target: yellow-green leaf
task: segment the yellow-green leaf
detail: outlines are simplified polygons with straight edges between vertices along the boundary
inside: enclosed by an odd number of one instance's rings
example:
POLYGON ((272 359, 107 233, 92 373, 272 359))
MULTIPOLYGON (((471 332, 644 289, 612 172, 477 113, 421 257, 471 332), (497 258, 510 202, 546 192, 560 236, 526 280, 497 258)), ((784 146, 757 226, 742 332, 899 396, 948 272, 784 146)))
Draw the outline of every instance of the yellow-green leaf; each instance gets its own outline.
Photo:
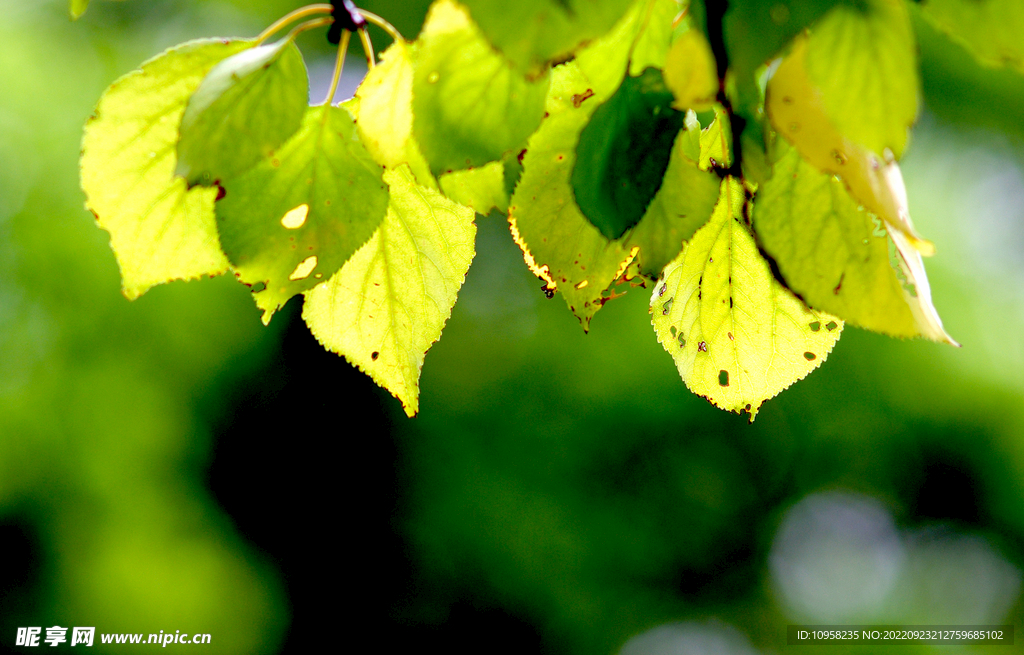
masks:
POLYGON ((190 279, 223 273, 229 264, 220 248, 213 210, 217 189, 187 188, 184 180, 174 176, 178 128, 188 100, 210 69, 222 60, 251 46, 251 41, 207 40, 185 43, 146 62, 139 69, 115 81, 103 94, 92 117, 87 122, 82 144, 81 179, 87 206, 94 214, 100 226, 111 234, 111 244, 120 267, 125 295, 133 299, 155 285, 175 279, 190 279))
POLYGON ((825 313, 811 310, 776 280, 741 217, 745 196, 741 184, 731 177, 723 181, 721 198, 710 221, 694 235, 681 254, 667 266, 654 290, 651 303, 652 321, 659 340, 675 361, 680 374, 689 389, 723 409, 739 413, 747 410, 752 422, 761 404, 817 368, 831 351, 842 329, 842 320, 825 313))
POLYGON ((186 178, 190 185, 201 184, 209 186, 220 180, 243 173, 279 147, 300 128, 308 105, 308 76, 302 56, 292 40, 286 39, 274 44, 255 47, 221 61, 209 72, 190 99, 181 121, 176 174, 186 178))
POLYGON ((934 246, 916 233, 910 220, 905 190, 899 166, 891 156, 886 158, 841 133, 832 122, 824 108, 821 92, 810 80, 806 70, 807 42, 805 37, 798 37, 790 53, 779 66, 767 84, 766 110, 774 128, 796 147, 802 156, 821 171, 839 176, 856 200, 885 221, 892 231, 902 233, 906 240, 922 253, 928 255, 934 253, 934 246))
POLYGON ((506 188, 504 161, 495 161, 482 167, 450 172, 441 176, 439 183, 444 194, 455 202, 473 208, 478 214, 487 215, 493 208, 507 213, 509 197, 506 188))
POLYGON ((356 118, 360 136, 370 154, 378 163, 387 168, 395 168, 404 163, 408 164, 420 184, 435 188, 437 184, 413 136, 413 123, 412 96, 414 71, 411 46, 406 42, 400 39, 381 54, 381 62, 369 71, 357 90, 352 108, 356 118))
POLYGON ((528 80, 493 49, 470 18, 464 7, 453 0, 438 0, 432 6, 416 45, 413 87, 414 135, 434 174, 478 166, 501 159, 503 154, 521 146, 542 120, 548 83, 547 74, 536 80, 528 80))
POLYGON ((902 0, 864 0, 863 6, 837 5, 812 27, 807 43, 806 68, 810 81, 820 92, 823 107, 831 121, 843 136, 875 153, 883 154, 888 148, 897 160, 901 157, 912 125, 918 113, 918 92, 920 85, 917 61, 917 47, 907 9, 902 0))
POLYGON ((84 14, 87 9, 90 0, 70 0, 69 9, 70 16, 72 20, 77 20, 80 16, 84 14))
POLYGON ((921 3, 923 14, 940 29, 967 47, 982 62, 991 66, 1009 66, 1024 74, 1024 4, 1018 0, 928 0, 921 3))
POLYGON ((933 340, 954 343, 946 333, 931 300, 928 282, 916 252, 906 253, 897 248, 881 221, 853 200, 841 182, 804 161, 796 151, 782 143, 783 153, 775 165, 775 175, 759 188, 753 211, 754 225, 763 248, 776 262, 786 284, 811 306, 842 317, 851 324, 898 337, 922 336, 933 340))
POLYGON ((712 107, 717 95, 719 84, 715 60, 705 36, 699 30, 691 29, 681 35, 672 45, 668 53, 664 69, 665 83, 675 96, 674 106, 678 109, 708 110, 712 107))
POLYGON ((410 417, 418 412, 419 377, 426 351, 439 338, 474 255, 475 224, 473 210, 456 204, 430 189, 417 185, 409 169, 403 167, 385 172, 385 181, 390 185, 391 197, 386 217, 372 238, 328 281, 306 292, 303 317, 318 340, 327 348, 342 355, 398 398, 410 417))

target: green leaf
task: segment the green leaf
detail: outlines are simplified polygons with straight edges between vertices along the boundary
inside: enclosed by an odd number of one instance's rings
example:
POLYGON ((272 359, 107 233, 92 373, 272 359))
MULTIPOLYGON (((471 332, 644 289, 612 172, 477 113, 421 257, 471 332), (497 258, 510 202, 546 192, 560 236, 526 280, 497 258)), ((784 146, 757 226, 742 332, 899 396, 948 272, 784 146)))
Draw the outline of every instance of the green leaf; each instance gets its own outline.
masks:
POLYGON ((629 54, 629 75, 637 76, 650 67, 665 69, 668 56, 675 31, 673 25, 676 19, 684 9, 684 5, 676 0, 637 0, 634 4, 636 15, 636 27, 638 34, 629 54))
POLYGON ((291 296, 309 289, 332 276, 353 253, 369 239, 383 218, 388 204, 388 190, 382 179, 382 170, 359 140, 353 119, 345 108, 323 105, 309 109, 298 132, 273 155, 239 177, 222 181, 225 196, 217 203, 216 211, 222 246, 241 281, 251 287, 258 306, 263 310, 264 324, 291 296))
POLYGON ((831 351, 842 329, 842 321, 826 313, 810 310, 775 279, 742 218, 745 191, 737 180, 728 177, 722 184, 722 196, 709 223, 699 230, 681 253, 665 270, 652 295, 651 310, 658 340, 672 356, 687 387, 722 409, 737 412, 748 411, 752 422, 761 404, 818 367, 831 351))
POLYGON ((700 133, 699 123, 678 134, 673 147, 670 161, 661 186, 640 222, 629 235, 629 242, 640 247, 639 258, 642 273, 656 278, 665 266, 680 253, 684 241, 690 239, 696 230, 708 221, 718 200, 720 189, 720 177, 713 171, 701 170, 691 154, 693 133, 700 133))
POLYGON ((239 175, 269 155, 299 129, 308 104, 308 75, 300 52, 291 40, 282 40, 275 44, 255 47, 225 59, 213 68, 190 99, 181 122, 176 174, 186 178, 190 186, 197 184, 211 185, 217 181, 239 175))
POLYGON ((505 170, 505 162, 500 161, 487 164, 483 167, 448 173, 442 176, 439 181, 442 190, 446 196, 457 203, 473 208, 478 214, 487 215, 493 208, 505 213, 508 211, 509 196, 506 189, 505 170))
POLYGON ((982 63, 992 66, 1008 66, 1024 74, 1024 5, 1018 0, 928 0, 920 4, 924 15, 941 30, 968 48, 982 63))
POLYGON ((410 417, 418 412, 418 384, 425 353, 440 336, 474 255, 475 228, 473 211, 447 200, 436 191, 417 185, 407 167, 385 172, 391 194, 386 217, 374 235, 330 280, 306 292, 302 316, 317 339, 327 348, 340 354, 399 399, 410 417))
POLYGON ((69 12, 72 20, 76 20, 84 14, 87 9, 90 0, 70 0, 69 7, 69 12))
POLYGON ((634 0, 518 0, 514 2, 503 0, 465 0, 465 4, 485 35, 519 70, 535 75, 541 72, 548 62, 563 60, 585 42, 595 39, 610 30, 629 8, 634 0))
POLYGON ((575 199, 584 216, 609 239, 618 239, 631 227, 640 221, 661 184, 668 166, 674 138, 683 126, 684 114, 672 108, 674 96, 665 86, 660 70, 649 68, 639 77, 626 76, 613 96, 598 107, 579 137, 571 180, 575 199))
POLYGON ((381 54, 381 61, 366 76, 356 91, 355 97, 358 102, 352 104, 353 112, 356 116, 360 136, 367 149, 377 162, 387 168, 396 168, 402 164, 408 164, 420 184, 434 188, 438 187, 413 135, 413 121, 412 96, 414 76, 412 50, 406 41, 399 40, 381 54))
POLYGON ((864 7, 836 6, 812 27, 807 45, 806 66, 810 81, 820 92, 824 108, 831 121, 843 136, 880 155, 889 149, 897 160, 901 157, 907 140, 910 126, 915 122, 918 110, 919 75, 916 43, 907 9, 901 0, 865 0, 864 7))
POLYGON ((111 244, 120 267, 125 295, 134 299, 153 286, 174 279, 191 279, 223 273, 229 266, 219 244, 213 209, 216 189, 187 189, 184 179, 174 177, 177 130, 189 99, 209 70, 220 61, 251 46, 252 41, 199 40, 178 46, 144 63, 141 68, 115 81, 104 93, 86 125, 82 144, 81 181, 87 204, 101 226, 111 234, 111 244))
POLYGON ((521 146, 542 121, 549 77, 545 75, 536 81, 529 81, 509 66, 505 59, 491 49, 463 7, 452 0, 440 0, 432 6, 416 46, 413 96, 414 134, 434 174, 478 166, 501 159, 503 154, 521 146))
POLYGON ((852 199, 841 181, 804 161, 796 150, 783 145, 784 153, 776 163, 774 176, 759 189, 753 212, 754 226, 763 247, 776 262, 786 284, 811 306, 842 317, 851 324, 898 337, 924 336, 929 339, 951 343, 931 302, 928 282, 921 268, 904 266, 897 256, 895 245, 880 220, 852 199))
POLYGON ((548 290, 560 290, 568 305, 586 330, 591 319, 605 301, 604 292, 625 270, 636 254, 627 244, 607 239, 583 216, 574 200, 570 182, 578 137, 596 107, 593 100, 578 101, 592 85, 575 61, 556 67, 552 73, 552 92, 548 104, 550 115, 530 139, 523 160, 523 172, 509 206, 509 220, 512 233, 532 271, 546 282, 548 290))

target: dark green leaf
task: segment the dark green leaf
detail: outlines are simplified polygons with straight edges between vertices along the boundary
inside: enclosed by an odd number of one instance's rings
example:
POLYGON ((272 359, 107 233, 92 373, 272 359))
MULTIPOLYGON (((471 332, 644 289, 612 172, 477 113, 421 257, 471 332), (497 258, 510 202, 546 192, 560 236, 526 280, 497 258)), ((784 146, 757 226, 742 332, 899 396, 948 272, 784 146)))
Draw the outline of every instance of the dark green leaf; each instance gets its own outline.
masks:
POLYGON ((683 126, 684 114, 672 108, 674 96, 665 86, 660 70, 649 68, 639 77, 626 76, 616 93, 598 108, 580 135, 571 180, 576 201, 585 217, 609 239, 617 239, 642 218, 664 178, 675 137, 683 126))

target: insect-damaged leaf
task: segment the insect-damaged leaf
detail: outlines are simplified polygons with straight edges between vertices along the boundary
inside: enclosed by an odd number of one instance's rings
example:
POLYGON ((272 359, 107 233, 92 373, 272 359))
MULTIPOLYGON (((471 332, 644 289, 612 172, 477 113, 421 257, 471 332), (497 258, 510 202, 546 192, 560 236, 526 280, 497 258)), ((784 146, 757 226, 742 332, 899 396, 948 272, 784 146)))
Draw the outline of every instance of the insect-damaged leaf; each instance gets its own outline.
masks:
POLYGON ((300 53, 292 41, 286 39, 275 44, 256 47, 239 53, 220 62, 207 75, 189 101, 181 122, 176 173, 194 184, 210 185, 217 181, 239 175, 270 154, 299 129, 308 104, 308 76, 300 53))
POLYGON ((783 154, 775 165, 775 175, 760 187, 754 209, 754 226, 765 250, 776 262, 787 285, 811 306, 841 316, 849 323, 886 334, 903 337, 922 336, 933 340, 954 343, 946 333, 931 301, 929 287, 918 253, 897 247, 879 219, 857 204, 840 181, 805 162, 795 150, 780 142, 783 154))
POLYGON ((734 178, 723 180, 721 198, 709 223, 698 231, 680 254, 665 270, 654 291, 651 303, 652 321, 659 341, 672 356, 687 387, 722 409, 737 412, 748 411, 752 421, 761 404, 816 368, 831 351, 841 332, 842 321, 825 313, 810 310, 774 278, 767 263, 761 256, 752 235, 740 220, 744 197, 743 187, 734 178))
POLYGON ((548 75, 536 81, 528 81, 520 72, 513 70, 502 56, 494 51, 470 19, 464 8, 452 0, 440 0, 432 6, 415 47, 415 70, 413 88, 414 134, 434 174, 478 166, 500 159, 505 152, 520 147, 543 119, 548 75))
POLYGON ((346 108, 323 105, 309 109, 298 132, 273 155, 239 177, 222 182, 225 195, 217 204, 216 210, 222 245, 239 278, 252 288, 257 305, 264 311, 264 323, 292 296, 327 280, 373 233, 383 218, 388 204, 388 190, 382 179, 382 170, 359 140, 353 120, 346 108))
POLYGON ((626 75, 616 92, 596 109, 579 136, 571 178, 574 196, 583 215, 609 239, 617 239, 640 220, 661 184, 667 168, 675 136, 684 125, 684 113, 672 108, 674 96, 666 87, 659 70, 650 67, 637 77, 626 75))
POLYGON ((410 417, 418 412, 418 382, 426 351, 439 338, 474 255, 475 224, 473 210, 454 203, 430 189, 417 185, 406 166, 384 173, 391 192, 387 214, 374 236, 328 281, 306 292, 303 316, 316 338, 327 348, 342 355, 398 398, 410 417))
POLYGON ((197 188, 188 191, 184 180, 174 176, 176 143, 180 121, 189 98, 209 70, 220 61, 251 46, 249 41, 200 40, 183 44, 148 61, 139 69, 115 81, 104 93, 86 126, 82 145, 81 180, 87 207, 93 211, 100 226, 111 234, 111 245, 121 268, 124 295, 134 299, 152 286, 174 279, 190 279, 223 273, 229 266, 219 244, 213 210, 217 190, 197 188))
POLYGON ((548 104, 550 114, 529 141, 523 163, 523 173, 508 206, 511 231, 532 271, 544 280, 548 289, 561 291, 569 307, 587 330, 590 320, 604 302, 603 293, 626 268, 636 255, 627 244, 607 239, 581 213, 573 197, 570 180, 578 137, 596 107, 592 99, 582 100, 588 90, 595 92, 575 61, 556 67, 552 73, 552 89, 548 104))

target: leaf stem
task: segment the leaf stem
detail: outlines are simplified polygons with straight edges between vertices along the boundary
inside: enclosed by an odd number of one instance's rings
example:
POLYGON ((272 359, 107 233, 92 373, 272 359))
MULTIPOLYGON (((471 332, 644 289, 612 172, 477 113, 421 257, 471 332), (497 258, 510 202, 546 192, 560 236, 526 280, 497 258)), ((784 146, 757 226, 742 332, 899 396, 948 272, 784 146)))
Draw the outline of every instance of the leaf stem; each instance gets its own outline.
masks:
POLYGON ((333 11, 333 5, 325 3, 318 3, 305 6, 293 11, 276 21, 261 33, 256 39, 256 45, 258 45, 289 24, 297 20, 313 15, 326 13, 329 14, 333 11))
POLYGON ((331 105, 338 87, 344 64, 346 54, 351 37, 351 32, 347 30, 343 31, 338 50, 334 71, 332 78, 331 84, 323 104, 331 105))
POLYGON ((368 71, 373 69, 375 65, 375 57, 372 43, 369 37, 367 30, 364 28, 359 30, 359 34, 367 61, 368 67, 368 71))
POLYGON ((380 16, 366 10, 360 8, 358 10, 363 17, 369 22, 381 28, 395 41, 404 40, 404 39, 397 29, 391 24, 380 16))

